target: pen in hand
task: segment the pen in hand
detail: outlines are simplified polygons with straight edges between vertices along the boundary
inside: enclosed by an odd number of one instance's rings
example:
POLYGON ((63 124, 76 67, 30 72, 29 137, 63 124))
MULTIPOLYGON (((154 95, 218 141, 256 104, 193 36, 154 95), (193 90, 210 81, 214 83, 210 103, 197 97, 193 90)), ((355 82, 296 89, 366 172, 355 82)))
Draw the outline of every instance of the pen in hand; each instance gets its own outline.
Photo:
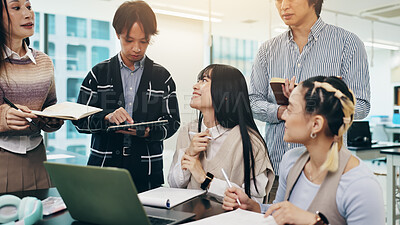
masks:
MULTIPOLYGON (((221 168, 221 170, 226 181, 229 187, 232 188, 231 182, 229 180, 223 168, 221 168)), ((241 206, 241 204, 238 198, 236 200, 239 206, 241 206)))
MULTIPOLYGON (((194 135, 198 134, 198 133, 191 131, 189 131, 189 132, 190 135, 194 135)), ((213 139, 213 138, 209 136, 204 136, 207 138, 211 140, 213 139)))
MULTIPOLYGON (((9 100, 5 97, 3 97, 4 102, 5 102, 10 106, 20 112, 24 112, 16 106, 9 100)), ((32 119, 27 117, 24 118, 28 121, 28 122, 33 123, 32 119)))

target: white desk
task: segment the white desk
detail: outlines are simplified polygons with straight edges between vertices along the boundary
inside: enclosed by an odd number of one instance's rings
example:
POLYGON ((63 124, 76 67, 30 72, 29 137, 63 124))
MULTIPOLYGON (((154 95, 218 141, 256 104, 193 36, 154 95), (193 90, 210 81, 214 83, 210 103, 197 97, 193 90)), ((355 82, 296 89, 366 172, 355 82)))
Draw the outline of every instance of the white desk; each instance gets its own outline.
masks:
POLYGON ((394 134, 400 134, 400 126, 390 125, 384 125, 384 129, 387 135, 388 135, 389 141, 394 141, 393 138, 394 134))
POLYGON ((378 144, 374 144, 370 146, 362 147, 354 147, 348 146, 348 148, 352 153, 354 155, 358 157, 362 160, 368 160, 375 159, 383 157, 386 157, 386 155, 381 153, 381 150, 386 149, 400 148, 400 143, 386 142, 379 142, 378 144))
POLYGON ((397 172, 396 167, 400 167, 400 148, 396 148, 392 149, 386 149, 379 151, 383 154, 386 154, 387 160, 387 225, 395 225, 396 223, 396 198, 395 193, 397 181, 397 172))

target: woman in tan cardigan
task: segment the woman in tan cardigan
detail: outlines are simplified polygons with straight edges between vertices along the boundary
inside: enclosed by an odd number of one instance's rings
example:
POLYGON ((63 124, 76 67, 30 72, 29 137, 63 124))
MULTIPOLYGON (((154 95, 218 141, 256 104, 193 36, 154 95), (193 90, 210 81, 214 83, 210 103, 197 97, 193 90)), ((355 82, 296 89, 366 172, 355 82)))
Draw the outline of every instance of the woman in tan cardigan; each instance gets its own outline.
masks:
POLYGON ((274 177, 266 146, 254 122, 248 96, 247 86, 244 77, 240 71, 231 66, 214 64, 207 67, 198 74, 198 81, 193 87, 193 95, 189 106, 200 111, 199 119, 191 122, 181 129, 178 138, 177 147, 169 173, 168 180, 171 187, 202 189, 207 190, 209 194, 222 201, 225 190, 228 186, 221 171, 222 167, 226 172, 233 186, 242 187, 247 195, 261 202, 270 190, 274 177))

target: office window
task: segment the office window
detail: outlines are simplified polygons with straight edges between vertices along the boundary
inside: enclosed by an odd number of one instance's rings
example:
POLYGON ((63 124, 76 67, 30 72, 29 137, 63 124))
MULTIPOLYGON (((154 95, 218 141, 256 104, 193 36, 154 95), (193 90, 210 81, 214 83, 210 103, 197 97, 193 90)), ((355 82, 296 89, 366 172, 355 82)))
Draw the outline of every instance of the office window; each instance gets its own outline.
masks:
MULTIPOLYGON (((53 42, 49 42, 48 45, 49 45, 48 48, 48 56, 50 56, 52 58, 56 57, 55 56, 55 44, 53 42)), ((37 50, 39 50, 40 46, 39 47, 40 42, 38 41, 34 41, 33 44, 33 48, 37 50)))
MULTIPOLYGON (((49 43, 48 54, 51 58, 55 67, 55 79, 58 103, 67 101, 76 102, 81 84, 92 64, 96 64, 110 57, 111 53, 116 51, 116 40, 115 35, 111 35, 110 29, 111 25, 110 22, 88 19, 76 17, 69 17, 65 15, 53 15, 49 14, 48 24, 49 30, 49 43), (55 30, 55 21, 59 22, 55 30), (56 32, 59 30, 68 32, 56 32)), ((54 133, 48 133, 47 149, 67 150, 84 155, 88 155, 90 148, 90 141, 91 135, 78 133, 74 125, 69 121, 65 121, 63 127, 54 133)), ((40 23, 40 17, 43 13, 36 13, 36 27, 35 34, 30 38, 32 48, 39 49, 41 44, 40 40, 44 25, 40 23)))
POLYGON ((216 63, 227 64, 231 65, 237 68, 246 76, 250 76, 253 62, 258 50, 258 41, 252 40, 247 40, 231 38, 227 37, 215 36, 213 38, 212 59, 212 63, 216 63))
POLYGON ((56 57, 55 56, 55 44, 53 42, 49 42, 48 45, 48 55, 52 58, 56 57))
POLYGON ((34 13, 35 15, 35 22, 34 26, 35 30, 35 33, 40 33, 40 13, 36 12, 34 13))
POLYGON ((92 47, 92 67, 96 65, 96 64, 105 60, 109 58, 109 49, 106 47, 101 47, 96 46, 92 47))
POLYGON ((48 14, 48 30, 49 34, 53 34, 57 33, 55 31, 55 15, 53 14, 48 14))
POLYGON ((67 139, 84 139, 86 138, 86 134, 81 134, 77 131, 75 127, 70 120, 66 120, 68 121, 65 121, 67 128, 67 139))
MULTIPOLYGON (((55 15, 53 14, 48 14, 48 30, 49 34, 55 34, 55 15)), ((35 13, 35 33, 40 33, 40 13, 36 12, 35 13)))
POLYGON ((86 19, 73 17, 67 17, 67 36, 76 37, 80 37, 85 38, 87 37, 86 32, 86 19))
POLYGON ((53 133, 47 133, 48 139, 55 139, 56 137, 55 132, 51 132, 53 133))
POLYGON ((106 21, 92 20, 91 27, 91 29, 92 39, 110 40, 110 23, 106 21))
POLYGON ((76 71, 86 71, 86 46, 82 45, 67 45, 67 70, 76 71))
MULTIPOLYGON (((80 87, 83 81, 83 78, 68 78, 67 81, 67 101, 72 102, 76 102, 79 93, 80 87)), ((80 134, 76 129, 70 120, 66 121, 67 129, 67 139, 72 139, 76 138, 77 139, 86 138, 86 134, 80 134)))
POLYGON ((33 48, 38 50, 40 48, 39 43, 39 41, 34 41, 33 44, 33 48))
POLYGON ((76 102, 77 100, 78 95, 80 90, 80 87, 83 81, 83 78, 68 78, 67 81, 67 101, 70 102, 76 102))
POLYGON ((67 151, 73 152, 78 154, 85 155, 86 155, 86 146, 84 145, 71 145, 67 147, 67 151))

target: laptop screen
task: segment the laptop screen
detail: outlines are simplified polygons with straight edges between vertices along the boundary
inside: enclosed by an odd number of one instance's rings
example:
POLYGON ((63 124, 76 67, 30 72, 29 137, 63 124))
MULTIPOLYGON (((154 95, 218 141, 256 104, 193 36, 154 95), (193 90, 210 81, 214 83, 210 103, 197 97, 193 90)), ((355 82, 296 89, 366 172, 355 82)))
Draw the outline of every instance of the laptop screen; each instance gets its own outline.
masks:
POLYGON ((189 219, 196 214, 177 211, 170 211, 166 209, 157 209, 143 206, 138 197, 136 188, 129 172, 125 169, 106 167, 106 168, 90 166, 81 166, 75 165, 43 162, 50 176, 53 185, 55 185, 60 195, 63 199, 72 218, 81 221, 98 224, 140 224, 149 225, 154 219, 149 220, 148 216, 157 217, 159 221, 163 220, 169 224, 174 224, 189 219))

